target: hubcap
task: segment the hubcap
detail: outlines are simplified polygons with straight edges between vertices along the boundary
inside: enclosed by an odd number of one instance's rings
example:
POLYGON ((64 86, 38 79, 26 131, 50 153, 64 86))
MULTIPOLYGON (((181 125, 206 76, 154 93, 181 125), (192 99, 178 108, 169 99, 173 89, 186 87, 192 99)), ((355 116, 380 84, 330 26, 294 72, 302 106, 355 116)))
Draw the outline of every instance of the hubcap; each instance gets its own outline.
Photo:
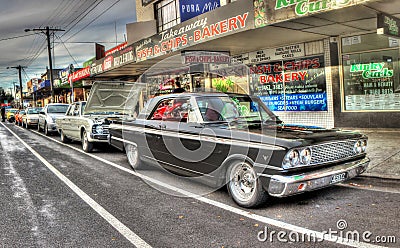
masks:
POLYGON ((132 166, 135 166, 137 163, 138 158, 138 154, 137 147, 133 145, 128 145, 127 150, 127 156, 129 161, 132 166))
POLYGON ((254 194, 256 186, 256 178, 255 173, 252 167, 244 162, 239 164, 235 165, 230 174, 230 179, 229 186, 233 195, 238 199, 242 201, 247 201, 251 199, 254 194))

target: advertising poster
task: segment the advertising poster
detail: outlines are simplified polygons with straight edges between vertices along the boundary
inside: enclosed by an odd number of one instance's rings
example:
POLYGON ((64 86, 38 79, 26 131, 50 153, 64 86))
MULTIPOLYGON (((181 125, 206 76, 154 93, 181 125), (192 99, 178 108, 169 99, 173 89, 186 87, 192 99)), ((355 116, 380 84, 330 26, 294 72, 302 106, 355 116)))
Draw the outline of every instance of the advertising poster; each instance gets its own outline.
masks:
POLYGON ((199 15, 215 9, 219 7, 220 7, 220 1, 218 0, 179 0, 180 10, 180 16, 181 22, 183 22, 199 15))
POLYGON ((256 65, 250 68, 251 78, 251 93, 257 96, 273 111, 327 111, 327 101, 325 73, 324 57, 322 55, 310 57, 266 63, 256 65))

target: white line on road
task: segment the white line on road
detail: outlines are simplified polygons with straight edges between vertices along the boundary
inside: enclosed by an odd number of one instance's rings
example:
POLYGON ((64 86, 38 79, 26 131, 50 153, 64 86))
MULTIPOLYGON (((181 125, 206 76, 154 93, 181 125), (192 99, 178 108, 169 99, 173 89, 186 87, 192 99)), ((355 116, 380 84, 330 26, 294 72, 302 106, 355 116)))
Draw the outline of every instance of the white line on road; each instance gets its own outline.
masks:
POLYGON ((2 123, 1 124, 12 134, 36 157, 51 171, 63 182, 93 209, 103 218, 110 224, 128 240, 137 247, 144 248, 150 248, 152 247, 148 244, 136 234, 132 231, 115 217, 106 210, 99 204, 66 177, 46 160, 30 146, 26 143, 16 134, 2 123))
POLYGON ((93 154, 87 153, 82 150, 46 136, 40 133, 37 133, 53 141, 77 151, 114 167, 138 177, 144 180, 158 185, 188 197, 196 199, 202 202, 231 212, 256 221, 280 228, 292 231, 315 238, 317 240, 321 240, 328 241, 339 244, 352 247, 379 248, 384 246, 380 246, 355 240, 333 235, 328 235, 325 233, 312 230, 280 221, 256 214, 213 200, 170 185, 144 175, 97 156, 93 154))

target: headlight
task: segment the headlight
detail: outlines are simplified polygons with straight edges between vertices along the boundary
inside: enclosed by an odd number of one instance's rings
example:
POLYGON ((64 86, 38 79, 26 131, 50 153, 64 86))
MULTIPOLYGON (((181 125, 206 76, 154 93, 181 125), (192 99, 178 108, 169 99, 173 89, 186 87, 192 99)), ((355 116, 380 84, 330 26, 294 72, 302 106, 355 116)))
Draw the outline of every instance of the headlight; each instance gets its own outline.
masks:
POLYGON ((286 169, 293 167, 295 167, 299 165, 300 161, 299 157, 299 153, 296 149, 292 149, 294 150, 289 151, 285 156, 283 163, 283 167, 286 169))
POLYGON ((288 169, 290 168, 303 166, 307 166, 310 164, 312 156, 312 152, 310 148, 306 146, 306 148, 297 149, 293 149, 288 152, 285 156, 282 165, 284 169, 288 169))
POLYGON ((363 141, 359 140, 354 144, 354 151, 357 155, 358 154, 362 152, 362 142, 363 141))
POLYGON ((362 149, 362 152, 366 152, 367 146, 367 140, 365 139, 363 140, 362 141, 362 147, 361 145, 362 149))
POLYGON ((93 126, 93 132, 99 134, 103 134, 103 132, 104 130, 102 125, 95 125, 97 126, 93 126))
POLYGON ((300 151, 300 160, 301 164, 305 165, 309 165, 311 161, 311 150, 310 148, 306 148, 300 151))
POLYGON ((366 152, 367 146, 367 139, 361 139, 363 140, 358 140, 354 145, 354 152, 357 154, 366 152))

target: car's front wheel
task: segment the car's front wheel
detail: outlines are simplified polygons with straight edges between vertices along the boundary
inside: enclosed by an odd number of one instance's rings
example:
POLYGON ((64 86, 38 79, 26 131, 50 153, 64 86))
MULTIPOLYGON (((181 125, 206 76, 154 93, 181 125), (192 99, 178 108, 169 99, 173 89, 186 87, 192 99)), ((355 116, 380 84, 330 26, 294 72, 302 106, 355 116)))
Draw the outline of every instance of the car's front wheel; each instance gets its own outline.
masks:
POLYGON ((60 138, 62 143, 69 143, 70 141, 70 139, 66 136, 65 135, 63 131, 61 129, 60 131, 60 138))
POLYGON ((90 143, 87 137, 87 133, 85 129, 82 134, 82 149, 86 152, 91 152, 93 149, 93 144, 91 141, 90 143))
POLYGON ((252 207, 256 207, 266 202, 268 198, 268 194, 263 188, 261 184, 253 167, 248 163, 244 161, 236 161, 229 166, 227 173, 227 179, 228 181, 227 186, 229 193, 235 202, 239 205, 247 208, 252 207))
POLYGON ((41 132, 40 124, 38 122, 37 131, 40 132, 41 132))
POLYGON ((142 161, 140 160, 139 151, 137 145, 135 144, 126 143, 125 145, 125 149, 128 161, 131 167, 135 170, 142 168, 142 161))
POLYGON ((44 125, 44 132, 47 137, 50 133, 48 129, 48 126, 46 122, 44 125))

